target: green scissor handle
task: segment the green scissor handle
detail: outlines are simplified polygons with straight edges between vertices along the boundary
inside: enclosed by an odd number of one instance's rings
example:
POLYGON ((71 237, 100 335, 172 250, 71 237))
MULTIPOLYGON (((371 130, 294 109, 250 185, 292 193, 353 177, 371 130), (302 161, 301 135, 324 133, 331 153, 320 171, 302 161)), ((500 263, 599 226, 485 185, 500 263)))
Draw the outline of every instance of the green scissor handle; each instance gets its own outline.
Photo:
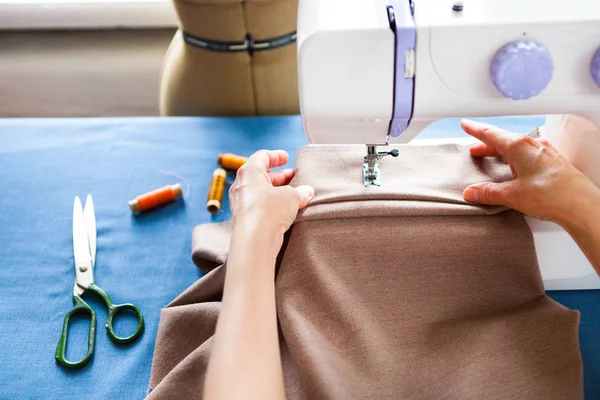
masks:
POLYGON ((92 283, 96 292, 106 303, 108 310, 108 318, 105 326, 110 337, 114 342, 124 344, 133 342, 143 333, 144 327, 144 319, 140 310, 134 305, 130 303, 118 304, 117 305, 113 304, 108 294, 92 283), (114 332, 113 323, 114 318, 121 312, 129 309, 135 313, 138 323, 136 330, 129 336, 121 337, 114 332))
POLYGON ((59 342, 56 349, 55 356, 56 360, 68 368, 79 368, 85 366, 90 360, 94 352, 95 340, 96 315, 92 308, 78 295, 74 293, 73 298, 74 308, 67 313, 64 318, 62 332, 59 342), (68 331, 69 321, 71 316, 77 314, 86 314, 84 313, 90 314, 90 324, 88 334, 88 347, 86 355, 80 360, 76 362, 71 362, 66 359, 66 350, 68 331))
MULTIPOLYGON (((96 319, 95 313, 87 303, 78 295, 74 293, 73 298, 74 308, 66 314, 63 324, 63 330, 56 350, 55 357, 60 363, 69 368, 77 368, 85 366, 91 358, 94 352, 96 319), (71 362, 66 359, 66 346, 69 320, 71 316, 80 313, 89 313, 91 317, 88 339, 88 349, 87 353, 82 360, 75 362, 71 362)), ((93 283, 86 290, 94 293, 104 301, 108 311, 108 318, 105 326, 112 341, 123 344, 134 342, 143 332, 144 328, 144 319, 142 313, 135 305, 128 303, 115 305, 110 297, 106 292, 93 283), (126 310, 130 310, 134 312, 138 321, 138 326, 131 336, 121 337, 114 332, 113 325, 113 320, 119 313, 126 310)))

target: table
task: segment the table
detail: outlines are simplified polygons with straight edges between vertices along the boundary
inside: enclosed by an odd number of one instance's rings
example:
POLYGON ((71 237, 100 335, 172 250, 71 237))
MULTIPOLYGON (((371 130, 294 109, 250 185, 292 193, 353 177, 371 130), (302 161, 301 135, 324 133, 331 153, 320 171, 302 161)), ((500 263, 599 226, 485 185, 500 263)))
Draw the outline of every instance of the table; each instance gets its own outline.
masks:
MULTIPOLYGON (((282 148, 290 152, 292 164, 296 149, 307 143, 299 116, 270 118, 148 118, 82 119, 24 119, 0 120, 0 185, 4 193, 0 198, 0 354, 0 398, 95 398, 128 399, 143 398, 147 390, 154 344, 161 308, 201 276, 201 272, 191 263, 191 231, 196 224, 230 219, 227 200, 221 213, 213 217, 204 208, 207 189, 219 151, 248 155, 261 148, 282 148), (54 361, 54 354, 64 315, 71 307, 71 294, 74 277, 72 250, 72 208, 74 195, 84 197, 88 192, 94 196, 98 229, 96 280, 117 302, 131 302, 141 307, 147 327, 140 340, 129 346, 117 346, 110 342, 103 327, 107 314, 93 296, 87 297, 98 316, 96 355, 83 370, 65 370, 54 361), (126 202, 142 192, 181 181, 186 193, 185 200, 141 216, 132 216, 126 202)), ((551 293, 552 297, 569 307, 581 310, 581 344, 585 365, 586 393, 588 398, 600 398, 600 317, 600 293, 596 291, 551 293)), ((73 322, 68 355, 74 359, 83 356, 88 321, 83 317, 73 322)), ((419 138, 449 137, 459 135, 457 120, 445 120, 432 125, 419 138)), ((513 130, 528 131, 542 121, 539 117, 490 119, 494 123, 513 130)), ((134 321, 124 317, 117 325, 117 331, 124 333, 133 326, 134 321)))

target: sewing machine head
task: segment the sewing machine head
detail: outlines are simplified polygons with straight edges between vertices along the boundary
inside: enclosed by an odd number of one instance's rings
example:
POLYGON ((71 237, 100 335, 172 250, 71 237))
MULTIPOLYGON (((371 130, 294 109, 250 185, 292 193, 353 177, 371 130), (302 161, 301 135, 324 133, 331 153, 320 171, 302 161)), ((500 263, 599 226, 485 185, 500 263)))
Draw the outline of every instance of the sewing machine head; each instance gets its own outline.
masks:
POLYGON ((298 65, 300 104, 304 127, 310 142, 316 144, 367 144, 364 166, 364 185, 379 184, 377 160, 390 152, 377 150, 378 146, 409 142, 433 121, 443 118, 528 115, 578 114, 600 126, 600 39, 598 35, 600 7, 593 1, 548 2, 544 0, 494 0, 458 2, 447 0, 300 0, 298 14, 298 65))

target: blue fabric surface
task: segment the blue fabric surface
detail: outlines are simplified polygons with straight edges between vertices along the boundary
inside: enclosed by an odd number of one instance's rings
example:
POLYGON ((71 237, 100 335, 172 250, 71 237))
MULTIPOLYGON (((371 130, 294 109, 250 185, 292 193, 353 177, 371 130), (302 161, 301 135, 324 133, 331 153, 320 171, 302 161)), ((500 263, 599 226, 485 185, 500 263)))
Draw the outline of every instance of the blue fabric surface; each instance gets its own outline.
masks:
MULTIPOLYGON (((196 224, 230 219, 227 200, 222 213, 212 217, 205 209, 205 197, 218 152, 227 152, 248 155, 261 148, 282 148, 289 151, 293 162, 295 150, 306 143, 299 117, 237 119, 195 118, 63 119, 0 120, 0 184, 4 192, 0 200, 0 354, 0 398, 97 399, 142 399, 147 392, 154 343, 161 309, 202 275, 190 260, 192 229, 196 224), (132 302, 141 308, 146 320, 146 329, 141 339, 128 347, 111 343, 103 326, 106 320, 106 310, 93 296, 85 297, 97 312, 96 354, 91 363, 81 370, 65 370, 54 361, 54 353, 65 313, 72 307, 71 292, 75 277, 72 250, 72 208, 74 195, 84 197, 88 192, 94 196, 98 230, 96 281, 117 303, 132 302), (141 193, 175 182, 190 183, 184 200, 145 215, 132 216, 126 202, 141 193)), ((600 302, 598 291, 552 293, 553 297, 567 306, 582 310, 581 343, 584 354, 587 398, 596 398, 600 392, 600 351, 598 343, 600 322, 597 316, 600 302)), ((72 359, 83 356, 88 320, 81 318, 73 322, 68 354, 72 359)), ((539 117, 522 118, 495 118, 488 121, 513 130, 527 131, 543 122, 539 117)), ((446 137, 460 134, 457 119, 434 123, 420 137, 446 137)), ((117 323, 117 331, 122 334, 133 331, 133 319, 125 318, 117 323)))

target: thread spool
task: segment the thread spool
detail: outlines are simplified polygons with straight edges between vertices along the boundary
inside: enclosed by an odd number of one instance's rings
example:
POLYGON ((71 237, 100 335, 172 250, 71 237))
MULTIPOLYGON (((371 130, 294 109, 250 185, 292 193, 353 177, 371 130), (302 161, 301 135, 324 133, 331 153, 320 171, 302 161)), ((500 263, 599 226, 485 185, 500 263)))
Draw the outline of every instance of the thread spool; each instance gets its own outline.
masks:
POLYGON ((226 172, 223 168, 218 168, 214 170, 213 175, 209 189, 206 207, 209 212, 213 214, 217 213, 220 209, 224 194, 226 183, 226 172))
POLYGON ((129 201, 129 206, 132 212, 137 213, 144 212, 155 208, 167 203, 174 201, 178 197, 183 196, 181 185, 179 184, 169 185, 138 196, 133 200, 129 201))
POLYGON ((236 171, 248 161, 247 158, 230 153, 224 154, 219 154, 217 162, 224 168, 230 170, 236 171))

